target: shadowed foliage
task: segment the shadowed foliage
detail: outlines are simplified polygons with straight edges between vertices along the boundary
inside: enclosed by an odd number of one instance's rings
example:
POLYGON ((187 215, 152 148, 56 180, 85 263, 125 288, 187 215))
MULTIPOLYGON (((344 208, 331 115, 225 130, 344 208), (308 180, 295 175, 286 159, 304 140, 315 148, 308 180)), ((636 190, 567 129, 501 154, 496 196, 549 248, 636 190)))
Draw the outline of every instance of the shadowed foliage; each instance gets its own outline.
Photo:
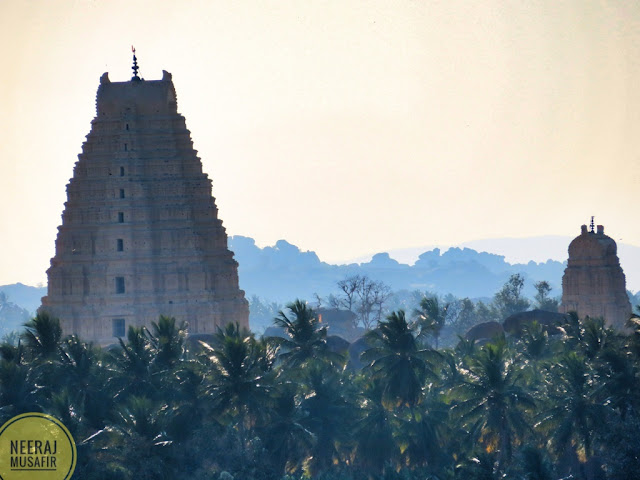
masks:
POLYGON ((58 319, 50 316, 47 312, 40 312, 31 320, 25 324, 25 330, 21 337, 28 352, 32 358, 42 361, 49 359, 58 354, 59 343, 62 337, 62 330, 58 319))
POLYGON ((60 418, 72 432, 78 447, 77 479, 172 479, 217 480, 221 478, 264 480, 453 480, 484 479, 547 480, 619 480, 637 477, 640 398, 640 362, 637 349, 637 328, 628 333, 609 330, 602 321, 567 315, 560 335, 552 335, 535 323, 526 326, 519 336, 501 336, 483 345, 464 339, 453 349, 432 349, 419 340, 420 326, 408 320, 402 310, 391 313, 361 340, 363 366, 344 367, 344 358, 327 350, 325 329, 305 302, 295 301, 274 320, 287 335, 282 341, 262 340, 232 322, 219 329, 208 342, 185 344, 186 326, 166 316, 148 327, 129 327, 126 338, 104 351, 75 336, 63 337, 55 320, 42 315, 32 320, 24 337, 5 340, 0 346, 0 420, 31 411, 42 411, 60 418))
POLYGON ((404 405, 408 407, 415 407, 422 399, 424 383, 427 377, 436 378, 431 362, 437 358, 438 354, 429 349, 421 349, 416 337, 416 326, 408 323, 404 311, 400 310, 389 315, 385 321, 379 323, 377 328, 366 333, 369 344, 373 346, 362 353, 361 359, 368 364, 367 368, 371 371, 372 377, 380 381, 382 386, 382 402, 388 408, 404 405))

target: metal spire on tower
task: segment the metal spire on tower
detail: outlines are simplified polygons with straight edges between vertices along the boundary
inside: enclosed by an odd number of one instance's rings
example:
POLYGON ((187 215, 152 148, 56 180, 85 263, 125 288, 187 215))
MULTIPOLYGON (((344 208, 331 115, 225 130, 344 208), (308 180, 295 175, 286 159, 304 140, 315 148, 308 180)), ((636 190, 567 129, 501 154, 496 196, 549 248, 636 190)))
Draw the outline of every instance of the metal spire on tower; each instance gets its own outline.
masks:
POLYGON ((595 232, 594 216, 591 216, 590 228, 590 232, 593 233, 595 232))
POLYGON ((137 58, 135 54, 136 50, 132 45, 133 59, 133 64, 132 69, 134 74, 131 80, 134 81, 139 81, 142 79, 138 76, 138 72, 139 68, 137 62, 137 58))

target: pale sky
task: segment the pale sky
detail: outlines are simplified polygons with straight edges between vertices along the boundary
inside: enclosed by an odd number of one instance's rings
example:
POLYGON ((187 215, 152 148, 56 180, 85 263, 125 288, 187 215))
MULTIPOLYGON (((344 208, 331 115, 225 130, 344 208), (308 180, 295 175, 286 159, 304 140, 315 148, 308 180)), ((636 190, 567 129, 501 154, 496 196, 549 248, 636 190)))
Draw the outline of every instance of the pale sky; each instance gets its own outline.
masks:
POLYGON ((315 250, 323 261, 337 262, 381 251, 425 245, 445 245, 486 238, 576 234, 591 214, 617 242, 640 245, 640 221, 635 217, 640 179, 640 2, 634 1, 375 1, 232 1, 0 0, 0 162, 2 181, 0 192, 0 284, 44 282, 66 196, 65 188, 95 112, 95 97, 101 74, 107 70, 113 82, 131 78, 131 45, 135 45, 143 78, 161 79, 163 68, 173 74, 179 110, 185 117, 206 172, 213 181, 213 191, 227 234, 252 236, 262 247, 283 238, 305 250, 315 250))

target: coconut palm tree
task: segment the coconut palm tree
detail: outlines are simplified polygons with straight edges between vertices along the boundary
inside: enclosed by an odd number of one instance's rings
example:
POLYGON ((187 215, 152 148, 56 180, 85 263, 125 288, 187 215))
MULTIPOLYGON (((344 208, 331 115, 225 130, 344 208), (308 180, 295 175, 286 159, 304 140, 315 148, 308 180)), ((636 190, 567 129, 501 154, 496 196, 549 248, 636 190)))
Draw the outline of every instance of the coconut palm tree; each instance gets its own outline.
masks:
POLYGON ((60 352, 60 365, 63 371, 64 382, 73 390, 80 390, 86 388, 96 367, 96 361, 97 353, 91 344, 87 344, 81 341, 76 335, 67 337, 61 344, 60 352))
POLYGON ((49 315, 47 312, 39 312, 33 319, 24 324, 25 330, 22 334, 21 337, 30 356, 38 361, 44 361, 52 358, 58 354, 59 344, 62 337, 62 330, 58 319, 49 315))
POLYGON ((167 433, 176 440, 182 441, 192 436, 197 429, 193 426, 200 425, 205 421, 207 414, 210 410, 210 401, 205 392, 209 385, 205 372, 209 369, 208 360, 206 365, 196 359, 185 359, 180 361, 171 369, 158 372, 161 376, 160 391, 162 398, 170 404, 172 411, 171 420, 167 425, 167 433))
POLYGON ((414 315, 417 319, 420 330, 419 337, 434 337, 435 347, 438 350, 438 342, 441 331, 445 324, 446 317, 449 304, 441 305, 436 297, 425 297, 421 299, 418 309, 414 310, 414 315))
POLYGON ((475 456, 463 459, 456 467, 456 478, 467 480, 498 480, 504 478, 499 469, 499 463, 495 452, 480 452, 475 456))
POLYGON ((404 463, 415 467, 420 466, 428 466, 435 472, 454 459, 452 454, 444 450, 445 437, 451 434, 448 421, 449 406, 444 403, 438 388, 431 384, 426 390, 423 400, 419 406, 411 412, 412 416, 404 415, 398 415, 399 424, 396 433, 397 442, 403 446, 403 458, 404 463))
POLYGON ((183 356, 185 352, 185 341, 187 334, 187 323, 183 321, 176 327, 176 318, 161 315, 157 323, 152 321, 152 329, 150 339, 155 354, 154 363, 157 368, 162 369, 168 368, 176 364, 183 356))
POLYGON ((596 366, 599 378, 603 387, 599 394, 602 404, 610 406, 620 415, 623 422, 629 412, 640 412, 640 366, 630 351, 619 345, 613 345, 611 343, 604 349, 596 366))
POLYGON ((23 364, 25 357, 24 345, 21 341, 20 336, 15 332, 15 337, 9 341, 5 335, 3 342, 0 345, 0 359, 18 364, 23 364))
POLYGON ((517 473, 517 478, 524 480, 555 480, 553 465, 547 457, 546 452, 542 449, 537 448, 531 445, 526 445, 518 452, 517 459, 517 467, 514 469, 517 473))
POLYGON ((605 326, 604 318, 594 318, 586 317, 582 323, 581 334, 581 344, 585 355, 591 360, 598 356, 604 349, 606 345, 614 335, 613 331, 605 326))
POLYGON ((564 463, 573 461, 579 450, 587 461, 593 453, 593 438, 596 427, 605 417, 605 410, 596 397, 597 389, 593 387, 594 379, 593 372, 584 357, 579 356, 576 352, 568 352, 561 359, 551 370, 551 379, 547 384, 549 389, 545 393, 549 401, 547 406, 541 414, 536 427, 550 437, 550 443, 559 454, 564 463))
MULTIPOLYGON (((107 369, 102 367, 102 352, 91 344, 82 341, 75 335, 66 338, 61 342, 59 362, 56 367, 55 376, 58 382, 50 389, 55 393, 65 393, 70 404, 80 409, 85 427, 96 429, 103 428, 113 408, 113 396, 105 388, 109 379, 109 373, 107 369)), ((67 399, 64 394, 58 400, 62 405, 67 399)))
POLYGON ((255 427, 268 417, 274 373, 270 370, 265 370, 263 356, 266 351, 248 330, 241 330, 237 323, 228 323, 224 329, 219 328, 212 345, 203 342, 205 364, 209 369, 209 383, 204 392, 211 400, 213 413, 220 419, 221 423, 235 425, 238 429, 243 448, 246 440, 246 430, 255 427))
POLYGON ((640 305, 636 305, 636 311, 639 313, 631 313, 630 317, 625 326, 633 331, 630 337, 629 342, 630 349, 636 357, 640 357, 640 305))
POLYGON ((269 422, 261 429, 260 434, 266 449, 269 453, 268 457, 274 466, 275 471, 281 474, 288 474, 298 471, 316 443, 317 438, 303 423, 306 413, 301 410, 296 399, 297 389, 293 383, 286 383, 279 386, 275 394, 269 422))
POLYGON ((549 353, 548 348, 548 333, 542 325, 539 322, 535 321, 530 324, 524 325, 522 329, 522 335, 520 340, 522 344, 525 357, 529 360, 534 362, 538 362, 544 358, 549 353))
POLYGON ((145 396, 139 396, 133 395, 119 408, 117 421, 114 426, 118 435, 121 448, 116 458, 130 470, 136 478, 149 478, 166 479, 175 478, 175 474, 169 466, 168 448, 174 443, 166 434, 166 426, 172 412, 164 403, 155 401, 145 396))
POLYGON ((548 333, 539 322, 535 321, 530 324, 524 325, 522 329, 522 334, 518 344, 527 365, 527 369, 531 375, 533 388, 536 389, 541 383, 541 362, 551 353, 550 349, 548 333))
POLYGON ((116 398, 120 401, 130 395, 146 396, 153 397, 156 393, 157 389, 153 381, 151 369, 153 354, 153 350, 147 329, 143 327, 129 326, 126 343, 119 337, 120 348, 111 351, 111 361, 114 365, 115 374, 110 379, 110 387, 116 398))
POLYGON ((283 328, 286 338, 274 337, 269 338, 270 342, 279 348, 278 357, 283 364, 286 372, 292 373, 313 359, 327 362, 337 365, 344 364, 345 358, 328 350, 326 341, 327 329, 320 324, 312 308, 308 307, 306 303, 300 300, 296 300, 286 306, 286 310, 280 311, 273 323, 277 326, 283 328))
POLYGON ((370 370, 373 379, 380 381, 383 389, 382 396, 382 401, 386 408, 391 409, 402 406, 413 408, 422 401, 424 384, 427 377, 436 378, 433 368, 433 362, 439 358, 438 353, 430 349, 421 349, 416 337, 416 325, 407 322, 403 309, 390 314, 385 321, 379 323, 377 328, 366 333, 366 338, 371 347, 362 353, 361 359, 368 364, 366 368, 370 370))
POLYGON ((503 466, 511 459, 513 446, 518 440, 518 436, 530 428, 523 413, 527 409, 532 409, 535 405, 534 399, 521 384, 522 380, 521 370, 514 364, 507 351, 506 343, 503 339, 493 344, 487 344, 480 350, 466 374, 466 380, 456 388, 460 399, 454 407, 472 435, 474 435, 487 451, 497 451, 499 464, 503 466))
POLYGON ((367 382, 362 378, 363 387, 359 397, 359 408, 360 414, 354 426, 354 436, 356 440, 356 453, 357 462, 367 471, 377 475, 383 474, 386 465, 393 467, 399 464, 400 450, 393 436, 394 432, 393 424, 395 423, 394 414, 384 407, 382 399, 384 388, 382 382, 378 379, 367 382))
POLYGON ((27 365, 18 364, 12 361, 0 360, 0 423, 2 423, 15 415, 32 411, 42 411, 40 391, 42 388, 36 374, 37 370, 32 368, 27 365))
POLYGON ((353 438, 352 433, 356 413, 354 401, 357 392, 352 391, 353 382, 349 377, 345 378, 346 373, 336 371, 325 363, 315 362, 306 369, 304 387, 305 398, 301 402, 300 408, 307 415, 300 421, 317 439, 312 448, 309 457, 305 462, 305 473, 313 477, 336 464, 343 464, 351 455, 353 438))

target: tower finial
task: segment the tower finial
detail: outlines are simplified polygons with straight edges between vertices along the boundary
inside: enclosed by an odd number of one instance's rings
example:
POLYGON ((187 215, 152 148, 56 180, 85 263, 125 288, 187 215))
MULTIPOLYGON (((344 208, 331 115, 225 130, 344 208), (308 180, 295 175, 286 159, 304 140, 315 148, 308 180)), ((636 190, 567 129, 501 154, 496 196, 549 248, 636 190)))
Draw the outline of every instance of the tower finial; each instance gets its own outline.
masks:
POLYGON ((594 216, 591 216, 590 228, 590 232, 593 233, 595 232, 594 216))
POLYGON ((137 62, 137 58, 135 54, 136 50, 132 45, 133 59, 133 64, 132 69, 134 74, 131 80, 134 81, 139 81, 142 79, 138 76, 138 72, 139 68, 137 62))

